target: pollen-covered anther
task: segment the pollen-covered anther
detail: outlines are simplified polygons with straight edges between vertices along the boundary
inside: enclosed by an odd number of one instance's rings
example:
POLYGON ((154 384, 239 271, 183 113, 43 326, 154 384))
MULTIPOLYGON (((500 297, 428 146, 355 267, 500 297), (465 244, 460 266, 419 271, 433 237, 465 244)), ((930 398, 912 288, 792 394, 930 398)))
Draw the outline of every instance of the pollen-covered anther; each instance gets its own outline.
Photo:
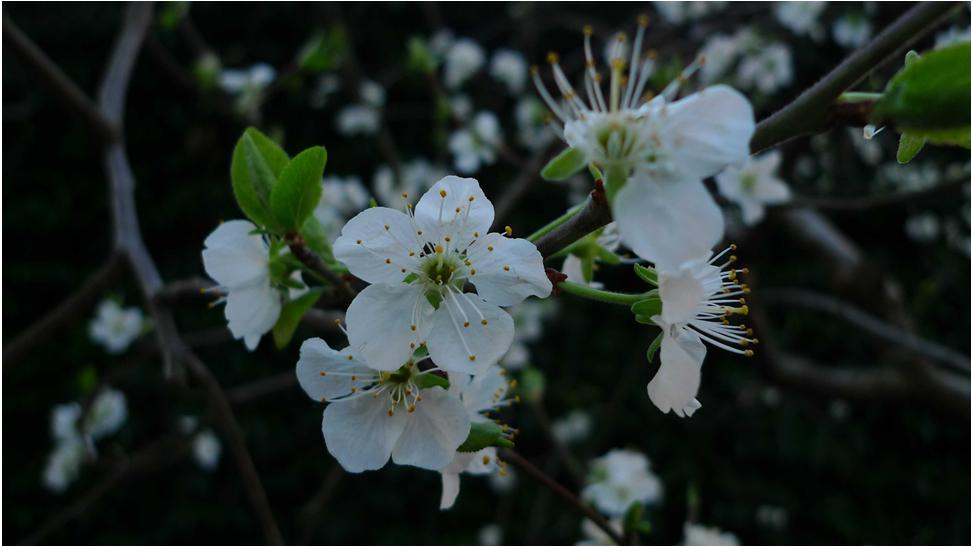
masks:
POLYGON ((461 212, 461 208, 460 207, 456 207, 458 208, 455 208, 455 213, 458 214, 461 212))
POLYGON ((552 64, 556 64, 559 60, 559 55, 555 52, 549 52, 546 58, 548 63, 552 64))
POLYGON ((386 258, 385 261, 386 264, 391 264, 392 262, 390 258, 386 258))
POLYGON ((483 319, 480 321, 481 325, 485 326, 488 325, 488 320, 484 319, 483 319))
POLYGON ((384 230, 387 231, 391 230, 390 229, 390 226, 387 224, 384 225, 384 230))
POLYGON ((394 416, 394 411, 392 408, 388 408, 390 409, 387 412, 387 416, 391 417, 394 416))
POLYGON ((646 28, 649 24, 650 20, 648 15, 644 14, 640 14, 637 18, 638 25, 643 28, 646 28))
POLYGON ((447 236, 445 236, 444 239, 445 242, 447 243, 451 242, 451 237, 447 236))
POLYGON ((510 236, 512 236, 512 230, 511 226, 508 225, 504 227, 504 234, 509 237, 510 236))
POLYGON ((510 267, 508 265, 504 265, 503 268, 504 271, 508 272, 510 271, 510 267))
POLYGON ((476 274, 476 270, 471 268, 470 273, 471 276, 476 274))
POLYGON ((357 239, 356 242, 356 244, 360 245, 362 244, 362 240, 361 239, 357 239))
POLYGON ((437 244, 435 248, 435 252, 440 255, 444 253, 444 246, 440 244, 437 244))
POLYGON ((472 354, 468 356, 468 360, 471 362, 475 361, 476 359, 476 355, 472 355, 472 354))
POLYGON ((487 455, 483 455, 482 461, 484 465, 489 465, 490 461, 491 463, 491 458, 487 455))
POLYGON ((754 351, 750 349, 746 349, 748 350, 745 350, 744 355, 747 357, 753 357, 754 353, 754 351))
POLYGON ((446 190, 442 189, 444 190, 440 190, 439 193, 440 197, 443 198, 447 197, 448 194, 446 190))
POLYGON ((348 362, 353 360, 353 355, 349 354, 347 357, 348 362))
POLYGON ((465 328, 468 328, 470 326, 470 322, 469 321, 465 321, 463 324, 464 329, 465 328))
POLYGON ((417 330, 417 326, 415 324, 411 324, 413 325, 410 325, 410 330, 414 332, 415 331, 417 330))
POLYGON ((476 231, 473 233, 473 237, 476 238, 480 237, 480 235, 478 231, 476 231))
POLYGON ((408 410, 409 413, 413 413, 416 409, 416 405, 414 403, 409 405, 407 410, 408 410))
POLYGON ((326 371, 320 371, 320 376, 324 377, 325 376, 327 375, 326 371))
POLYGON ((582 30, 584 35, 587 36, 591 36, 593 33, 593 29, 592 25, 588 24, 585 24, 582 30))
POLYGON ((488 245, 490 246, 487 246, 487 250, 491 252, 495 249, 494 248, 492 245, 488 245))

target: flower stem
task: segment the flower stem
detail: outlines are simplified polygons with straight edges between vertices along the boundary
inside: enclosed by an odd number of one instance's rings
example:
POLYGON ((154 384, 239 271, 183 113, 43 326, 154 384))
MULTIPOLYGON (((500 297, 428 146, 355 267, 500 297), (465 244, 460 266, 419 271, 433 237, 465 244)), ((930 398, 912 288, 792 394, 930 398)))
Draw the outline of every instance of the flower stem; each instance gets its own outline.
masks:
POLYGON ((534 242, 540 238, 566 222, 580 211, 581 211, 585 204, 583 203, 576 206, 572 207, 565 213, 539 229, 526 238, 529 241, 534 242))
POLYGON ((625 293, 620 293, 592 288, 586 285, 576 283, 568 281, 564 281, 557 284, 557 288, 563 291, 580 297, 607 303, 626 306, 630 306, 651 296, 650 294, 644 293, 631 294, 625 293))
POLYGON ((846 103, 869 102, 878 100, 882 97, 882 93, 864 92, 845 92, 838 97, 837 102, 840 103, 846 103))

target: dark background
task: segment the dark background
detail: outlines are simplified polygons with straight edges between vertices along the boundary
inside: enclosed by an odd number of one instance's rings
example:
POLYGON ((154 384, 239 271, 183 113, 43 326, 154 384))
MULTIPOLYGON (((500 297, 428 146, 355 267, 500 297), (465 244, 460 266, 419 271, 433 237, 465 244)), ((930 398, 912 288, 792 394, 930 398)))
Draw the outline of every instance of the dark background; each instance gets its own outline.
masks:
MULTIPOLYGON (((578 407, 592 413, 593 434, 571 450, 582 463, 620 446, 644 451, 665 485, 666 498, 648 512, 654 531, 643 540, 652 543, 680 542, 690 488, 700 495, 694 518, 733 532, 745 543, 964 543, 970 537, 969 417, 922 397, 850 400, 792 385, 777 386, 779 403, 766 404, 766 390, 777 383, 762 363, 710 349, 700 396, 704 406, 690 421, 659 413, 644 393, 656 365, 646 365, 643 352, 656 332, 632 321, 625 310, 564 297, 543 338, 532 346, 533 364, 546 374, 545 414, 557 418, 578 407), (790 518, 783 529, 760 524, 754 515, 762 505, 783 507, 790 518)), ((110 475, 117 459, 172 431, 179 415, 196 412, 208 420, 203 399, 165 384, 150 338, 122 357, 110 357, 88 340, 84 321, 56 336, 3 374, 3 517, 5 542, 19 541, 110 475), (52 406, 86 396, 91 372, 126 392, 130 416, 122 431, 98 446, 103 457, 61 496, 44 491, 40 478, 52 442, 47 424, 52 406)), ((405 44, 411 35, 428 36, 442 25, 478 40, 487 51, 511 46, 538 63, 549 49, 579 52, 583 22, 632 31, 635 14, 653 8, 635 4, 453 5, 220 4, 192 3, 189 18, 228 67, 268 61, 283 74, 311 32, 343 25, 357 56, 356 68, 387 86, 387 123, 403 157, 449 157, 429 125, 435 110, 425 79, 406 70, 405 44)), ((7 52, 3 59, 3 275, 5 343, 59 302, 100 265, 111 249, 107 185, 96 140, 17 59, 7 52)), ((128 154, 138 180, 137 197, 144 238, 166 281, 202 275, 201 242, 221 219, 239 218, 227 177, 231 148, 246 125, 223 96, 182 86, 146 46, 129 87, 125 129, 128 154)), ((491 490, 485 479, 466 477, 455 509, 438 512, 438 474, 391 465, 379 472, 343 476, 330 495, 311 541, 321 543, 470 543, 489 522, 503 526, 505 541, 572 543, 579 538, 579 518, 558 500, 519 474, 515 489, 504 496, 491 490)), ((127 480, 44 541, 59 543, 246 543, 263 541, 225 446, 219 470, 207 475, 186 458, 127 480)), ((965 354, 969 353, 969 258, 941 241, 921 245, 905 237, 907 215, 927 210, 949 216, 968 195, 968 187, 929 201, 827 215, 863 250, 876 269, 897 279, 918 334, 965 354)), ((295 543, 303 528, 302 513, 336 464, 325 451, 320 432, 320 410, 295 385, 235 408, 285 539, 295 543)), ((121 20, 120 4, 6 4, 2 10, 84 89, 93 95, 121 20)), ((350 100, 343 90, 320 111, 307 105, 315 78, 297 76, 270 97, 262 110, 262 128, 280 137, 291 154, 314 143, 328 146, 328 174, 359 174, 366 182, 382 159, 374 139, 340 137, 334 130, 334 112, 350 100)), ((792 46, 795 81, 773 96, 755 99, 758 119, 777 109, 839 62, 847 52, 828 40, 820 45, 787 33, 764 6, 743 3, 679 29, 658 22, 647 39, 664 56, 689 58, 709 33, 749 23, 792 46)), ((796 307, 770 307, 775 344, 827 367, 877 367, 889 356, 885 345, 832 316, 796 307)), ((832 284, 829 267, 791 239, 771 214, 738 253, 764 287, 806 287, 855 299, 832 284)), ((234 341, 198 350, 222 384, 231 387, 293 371, 298 343, 278 353, 266 339, 252 355, 234 341)), ((826 148, 843 161, 833 161, 831 197, 876 194, 876 168, 857 159, 846 129, 825 134, 826 148)), ((562 212, 566 202, 563 187, 538 181, 520 202, 509 224, 522 236, 562 212)), ((553 452, 528 404, 508 410, 505 420, 521 429, 517 450, 540 465, 549 464, 553 452)), ((483 70, 466 88, 479 108, 495 110, 511 136, 513 102, 483 70)), ((806 138, 786 143, 783 176, 800 195, 821 195, 819 186, 794 174, 795 158, 815 153, 806 138)), ((188 70, 194 52, 184 32, 154 24, 151 38, 188 70)), ((199 304, 178 310, 183 333, 223 325, 222 311, 199 304)), ((502 161, 477 173, 488 196, 499 194, 518 173, 502 161)), ((640 290, 629 269, 603 270, 604 283, 619 290, 640 290)), ((919 158, 942 165, 969 160, 964 150, 926 149, 919 158)), ((871 20, 879 30, 910 6, 878 3, 871 20)), ((877 91, 899 65, 893 63, 860 88, 877 91)), ((128 280, 115 289, 128 303, 140 303, 137 288, 128 280)), ((842 12, 860 5, 832 4, 822 16, 825 26, 842 12)), ((889 131, 878 139, 891 162, 897 138, 889 131)), ((561 466, 547 467, 574 490, 561 466)), ((879 316, 880 302, 857 302, 879 316)), ((953 22, 968 25, 965 10, 953 22)), ((302 326, 297 341, 313 334, 302 326)), ((916 50, 932 47, 927 37, 916 50)))

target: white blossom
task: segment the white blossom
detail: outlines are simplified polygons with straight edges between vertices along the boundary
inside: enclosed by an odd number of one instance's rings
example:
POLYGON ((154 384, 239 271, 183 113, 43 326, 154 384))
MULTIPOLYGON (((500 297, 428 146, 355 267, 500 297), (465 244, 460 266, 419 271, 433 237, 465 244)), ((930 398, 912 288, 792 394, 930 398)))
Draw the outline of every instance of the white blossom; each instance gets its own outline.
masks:
POLYGON ((267 63, 259 63, 244 69, 223 69, 219 77, 219 86, 226 92, 233 95, 253 94, 261 92, 272 83, 276 76, 276 70, 267 63))
POLYGON ((564 444, 569 444, 583 440, 589 435, 592 427, 592 420, 589 414, 580 410, 574 410, 562 418, 555 421, 552 425, 552 432, 555 438, 560 442, 564 444))
POLYGON ((547 110, 539 100, 534 97, 528 96, 522 98, 517 102, 514 113, 517 126, 517 140, 524 146, 532 150, 537 150, 546 146, 555 139, 556 135, 547 125, 549 115, 547 110))
MULTIPOLYGON (((575 544, 582 546, 593 546, 616 545, 613 539, 603 530, 590 519, 584 519, 581 525, 582 539, 575 544)), ((608 521, 610 528, 614 530, 619 536, 623 536, 623 523, 621 518, 616 518, 608 521)))
POLYGON ((373 182, 373 187, 375 195, 379 204, 388 207, 394 207, 402 204, 402 194, 417 195, 423 193, 430 187, 431 183, 444 177, 447 173, 444 167, 430 163, 427 159, 417 158, 405 163, 401 167, 401 177, 398 181, 392 168, 386 165, 379 166, 374 173, 373 182))
POLYGON ((683 544, 687 546, 732 546, 739 545, 739 540, 733 533, 726 532, 714 527, 708 527, 698 524, 686 522, 684 526, 684 535, 683 544))
POLYGON ((743 56, 739 64, 736 77, 739 85, 749 89, 754 89, 765 94, 771 94, 789 85, 793 79, 793 64, 792 57, 789 47, 780 42, 773 42, 743 56))
POLYGON ((116 354, 124 352, 130 345, 142 333, 145 323, 142 311, 135 307, 123 308, 115 301, 111 299, 106 299, 99 304, 96 315, 89 325, 89 334, 92 339, 103 346, 109 353, 116 354))
POLYGON ((384 88, 379 84, 371 80, 363 80, 359 86, 359 96, 363 103, 371 107, 379 108, 384 105, 386 96, 384 88))
MULTIPOLYGON (((438 386, 428 388, 420 387, 421 376, 434 373, 433 369, 421 371, 410 353, 394 369, 376 368, 368 362, 364 352, 358 347, 350 346, 340 351, 332 349, 320 338, 312 338, 302 344, 296 370, 300 385, 313 400, 329 403, 324 412, 322 430, 327 449, 346 471, 354 473, 382 468, 390 458, 398 465, 411 465, 432 470, 441 470, 451 462, 460 444, 467 438, 470 428, 470 420, 459 398, 438 386)), ((349 320, 349 339, 356 338, 354 328, 349 320)), ((372 333, 379 338, 381 333, 372 333)))
POLYGON ((656 475, 651 471, 649 460, 642 453, 627 449, 615 449, 592 462, 589 481, 582 492, 582 497, 593 504, 601 512, 613 517, 621 517, 633 502, 650 504, 662 498, 662 484, 656 475))
POLYGON ((798 35, 808 35, 818 40, 823 32, 818 22, 819 17, 826 7, 826 2, 820 1, 784 1, 775 3, 774 14, 782 25, 798 35))
POLYGON ((337 75, 329 73, 319 77, 314 88, 310 94, 309 99, 310 105, 314 108, 319 109, 325 107, 329 97, 340 89, 340 80, 337 75))
POLYGON ((193 437, 192 444, 192 453, 194 461, 204 470, 211 471, 215 469, 218 465, 222 450, 222 444, 217 435, 212 431, 207 429, 198 433, 193 437))
POLYGON ((832 31, 835 42, 843 47, 851 49, 858 48, 867 43, 873 32, 873 28, 869 20, 863 16, 858 14, 843 15, 835 21, 832 31))
POLYGON ((935 49, 939 49, 953 44, 971 40, 970 39, 970 35, 972 35, 972 29, 967 26, 954 25, 943 31, 936 34, 935 39, 935 49))
POLYGON ((461 38, 452 43, 445 54, 444 83, 449 89, 455 89, 459 87, 482 67, 485 61, 485 53, 479 44, 468 38, 461 38))
POLYGON ((480 529, 477 535, 478 544, 485 546, 495 546, 502 545, 502 530, 497 524, 489 524, 480 529))
POLYGON ((86 449, 84 443, 78 438, 59 440, 54 449, 49 455, 42 476, 43 483, 48 490, 57 493, 65 491, 70 484, 76 480, 84 463, 86 455, 86 449))
POLYGON ((527 63, 522 54, 508 49, 500 49, 494 52, 490 65, 490 75, 499 81, 505 84, 511 94, 516 95, 522 92, 527 80, 528 74, 528 68, 527 63))
POLYGON ((681 417, 691 416, 702 405, 696 398, 701 379, 701 368, 706 352, 704 342, 731 352, 750 356, 754 353, 749 349, 740 349, 756 343, 751 331, 744 326, 729 323, 728 316, 745 315, 749 312, 743 296, 750 290, 738 280, 738 275, 749 270, 734 268, 735 256, 731 256, 720 265, 715 265, 734 245, 708 260, 701 259, 684 265, 677 273, 669 274, 662 272, 658 274, 659 294, 662 305, 661 314, 652 317, 653 322, 662 329, 659 370, 646 387, 650 399, 664 414, 671 410, 681 417))
POLYGON ((354 176, 342 177, 330 175, 324 177, 322 183, 323 190, 321 198, 314 212, 314 216, 329 236, 332 242, 337 238, 341 228, 348 219, 361 210, 367 207, 370 199, 367 191, 359 178, 354 176))
POLYGON ((453 117, 457 120, 464 122, 468 121, 472 113, 474 106, 471 98, 465 94, 457 94, 449 98, 449 108, 453 117))
POLYGON ((343 135, 349 137, 359 135, 372 135, 376 133, 380 126, 380 111, 372 106, 364 104, 357 104, 344 107, 338 112, 336 123, 338 132, 343 135))
POLYGON ((715 1, 659 1, 652 4, 666 22, 677 24, 703 17, 722 10, 727 4, 727 2, 715 1))
POLYGON ((710 84, 716 81, 726 74, 742 52, 740 41, 736 35, 727 35, 719 33, 710 36, 699 53, 706 61, 699 70, 699 80, 705 84, 710 84))
POLYGON ((779 151, 775 150, 753 157, 741 168, 729 166, 715 177, 719 193, 741 207, 743 220, 747 225, 753 225, 759 222, 764 215, 766 205, 783 203, 791 197, 788 186, 776 176, 781 158, 779 151))
POLYGON ((249 350, 255 349, 262 335, 270 331, 278 319, 282 305, 280 293, 271 286, 269 263, 269 246, 261 235, 251 233, 257 229, 252 223, 242 220, 233 220, 221 224, 205 239, 202 254, 205 271, 218 285, 217 290, 226 295, 219 302, 226 301, 225 314, 228 321, 228 326, 234 338, 243 340, 249 350))
POLYGON ((926 243, 936 240, 940 232, 940 224, 938 219, 933 213, 921 213, 909 217, 905 223, 905 231, 909 238, 917 242, 926 243))
POLYGON ((107 388, 100 391, 93 401, 85 420, 83 430, 92 440, 98 440, 115 433, 121 428, 127 418, 127 401, 124 393, 115 389, 107 388))
POLYGON ((359 350, 370 367, 380 370, 397 370, 419 345, 425 344, 434 362, 444 370, 477 373, 498 360, 511 345, 514 330, 512 317, 499 306, 514 306, 530 296, 547 297, 552 288, 535 245, 524 239, 513 239, 497 233, 487 233, 493 221, 493 208, 475 179, 446 176, 425 193, 414 208, 407 203, 405 213, 385 207, 368 208, 349 221, 334 245, 334 254, 356 276, 372 284, 357 294, 347 311, 350 344, 359 350), (463 292, 467 282, 476 287, 478 294, 463 292))
POLYGON ((543 333, 543 322, 556 312, 556 302, 549 300, 527 300, 509 310, 513 317, 516 328, 513 341, 510 348, 500 361, 502 366, 512 370, 518 370, 528 365, 531 358, 528 344, 536 341, 543 333))
POLYGON ((482 165, 492 165, 496 159, 496 151, 502 142, 502 137, 498 120, 493 112, 478 112, 468 126, 453 133, 449 139, 448 146, 454 157, 454 163, 458 172, 465 174, 471 174, 477 172, 482 165))
POLYGON ((56 440, 60 440, 77 437, 79 436, 78 425, 78 421, 81 416, 82 410, 81 405, 75 402, 57 405, 52 409, 50 419, 50 425, 52 437, 56 440))

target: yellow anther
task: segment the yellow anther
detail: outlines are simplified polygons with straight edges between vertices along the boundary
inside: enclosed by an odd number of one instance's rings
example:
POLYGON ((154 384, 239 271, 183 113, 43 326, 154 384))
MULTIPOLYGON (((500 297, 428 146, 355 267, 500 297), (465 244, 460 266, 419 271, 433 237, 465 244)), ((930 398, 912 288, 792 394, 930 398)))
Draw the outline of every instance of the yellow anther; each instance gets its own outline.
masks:
POLYGON ((351 378, 352 382, 357 381, 357 377, 356 375, 352 375, 351 378))
POLYGON ((362 244, 362 240, 358 239, 357 241, 356 239, 356 244, 360 244, 358 245, 362 244))
POLYGON ((749 349, 750 350, 746 350, 744 353, 746 357, 753 357, 754 353, 753 350, 749 349))
POLYGON ((539 67, 535 65, 531 65, 529 70, 532 77, 538 75, 539 71, 539 67))
POLYGON ((754 333, 753 329, 749 328, 750 329, 746 329, 746 333, 748 336, 752 336, 754 333))
POLYGON ((638 16, 637 20, 640 27, 645 28, 648 26, 650 20, 648 16, 646 14, 642 14, 638 16))
POLYGON ((727 277, 730 281, 734 281, 736 279, 737 275, 735 270, 729 270, 727 277))
POLYGON ((492 245, 488 245, 490 246, 487 246, 487 250, 491 252, 495 249, 494 248, 492 245))
POLYGON ((745 274, 749 274, 750 272, 749 268, 747 267, 741 269, 741 273, 745 274))
POLYGON ((435 248, 436 254, 440 254, 440 255, 444 253, 444 249, 443 245, 439 244, 437 244, 435 248))
POLYGON ((410 325, 410 330, 414 332, 415 331, 417 330, 417 326, 415 324, 411 324, 413 325, 410 325))
POLYGON ((403 192, 401 195, 403 199, 407 199, 408 198, 408 194, 407 192, 403 192))
POLYGON ((469 361, 471 362, 476 360, 476 356, 474 355, 469 355, 468 358, 469 361))
POLYGON ((353 360, 353 355, 349 354, 346 359, 350 361, 353 360))
POLYGON ((415 403, 408 406, 408 412, 411 413, 415 411, 416 409, 415 403))
POLYGON ((510 267, 508 265, 504 265, 503 268, 504 271, 508 272, 510 271, 510 267))
POLYGON ((511 236, 512 234, 512 228, 508 225, 504 227, 504 232, 506 236, 511 236))
POLYGON ((394 412, 393 409, 390 408, 387 412, 387 415, 390 417, 394 416, 394 412))
POLYGON ((475 231, 473 234, 474 238, 478 238, 480 235, 478 231, 475 231))
POLYGON ((445 236, 444 239, 445 242, 447 243, 451 242, 451 237, 447 236, 445 236))
POLYGON ((627 36, 625 32, 618 32, 616 36, 616 40, 623 43, 627 40, 627 36))
POLYGON ((738 259, 739 258, 735 255, 731 255, 729 258, 729 262, 736 262, 738 259))
POLYGON ((585 36, 591 36, 593 33, 593 29, 592 25, 589 24, 585 24, 582 29, 585 36))
POLYGON ((457 213, 457 214, 461 212, 461 208, 457 207, 456 209, 455 207, 455 213, 457 213))
POLYGON ((409 251, 408 256, 410 257, 415 255, 415 252, 413 251, 409 251))
POLYGON ((440 190, 439 194, 441 198, 445 198, 448 194, 447 194, 446 190, 442 189, 444 190, 440 190))
POLYGON ((385 263, 387 264, 391 264, 391 262, 392 262, 390 258, 386 258, 385 263))
POLYGON ((613 71, 622 71, 625 65, 625 61, 621 58, 613 58, 610 64, 613 71))
POLYGON ((327 375, 326 371, 321 371, 320 373, 320 377, 321 375, 322 377, 327 375))
POLYGON ((465 321, 463 324, 464 329, 465 328, 468 328, 470 326, 470 322, 469 321, 465 321))
POLYGON ((465 260, 464 263, 467 266, 471 266, 471 261, 467 260, 465 260))
POLYGON ((751 289, 747 286, 743 286, 743 288, 742 289, 744 294, 749 294, 751 293, 751 289))
POLYGON ((758 338, 754 338, 752 341, 752 342, 754 345, 758 345, 759 344, 759 340, 758 338))
POLYGON ((484 319, 482 319, 481 322, 482 325, 484 326, 488 325, 488 320, 484 319))
POLYGON ((648 59, 652 59, 653 60, 657 58, 657 51, 653 49, 648 49, 645 54, 648 59))
POLYGON ((410 345, 410 349, 415 349, 415 344, 412 342, 410 342, 409 345, 410 345))
POLYGON ((549 52, 547 55, 547 62, 551 64, 555 64, 559 61, 559 57, 557 53, 553 52, 549 52))
POLYGON ((387 232, 390 228, 391 227, 387 224, 386 225, 385 223, 384 228, 387 232))
POLYGON ((407 270, 405 268, 401 268, 401 272, 404 273, 406 273, 407 270))
POLYGON ((476 270, 475 269, 471 269, 470 274, 470 275, 474 275, 476 274, 476 270))
POLYGON ((491 461, 491 458, 487 455, 483 455, 483 456, 482 460, 484 465, 488 465, 491 461))
POLYGON ((736 244, 730 244, 730 249, 731 251, 735 251, 737 248, 736 244))
POLYGON ((473 202, 475 200, 475 196, 469 196, 468 199, 469 202, 473 202))
POLYGON ((352 387, 351 392, 353 394, 357 392, 358 390, 358 388, 354 387, 352 387))
POLYGON ((417 230, 416 234, 420 236, 423 235, 423 231, 421 230, 417 230))

